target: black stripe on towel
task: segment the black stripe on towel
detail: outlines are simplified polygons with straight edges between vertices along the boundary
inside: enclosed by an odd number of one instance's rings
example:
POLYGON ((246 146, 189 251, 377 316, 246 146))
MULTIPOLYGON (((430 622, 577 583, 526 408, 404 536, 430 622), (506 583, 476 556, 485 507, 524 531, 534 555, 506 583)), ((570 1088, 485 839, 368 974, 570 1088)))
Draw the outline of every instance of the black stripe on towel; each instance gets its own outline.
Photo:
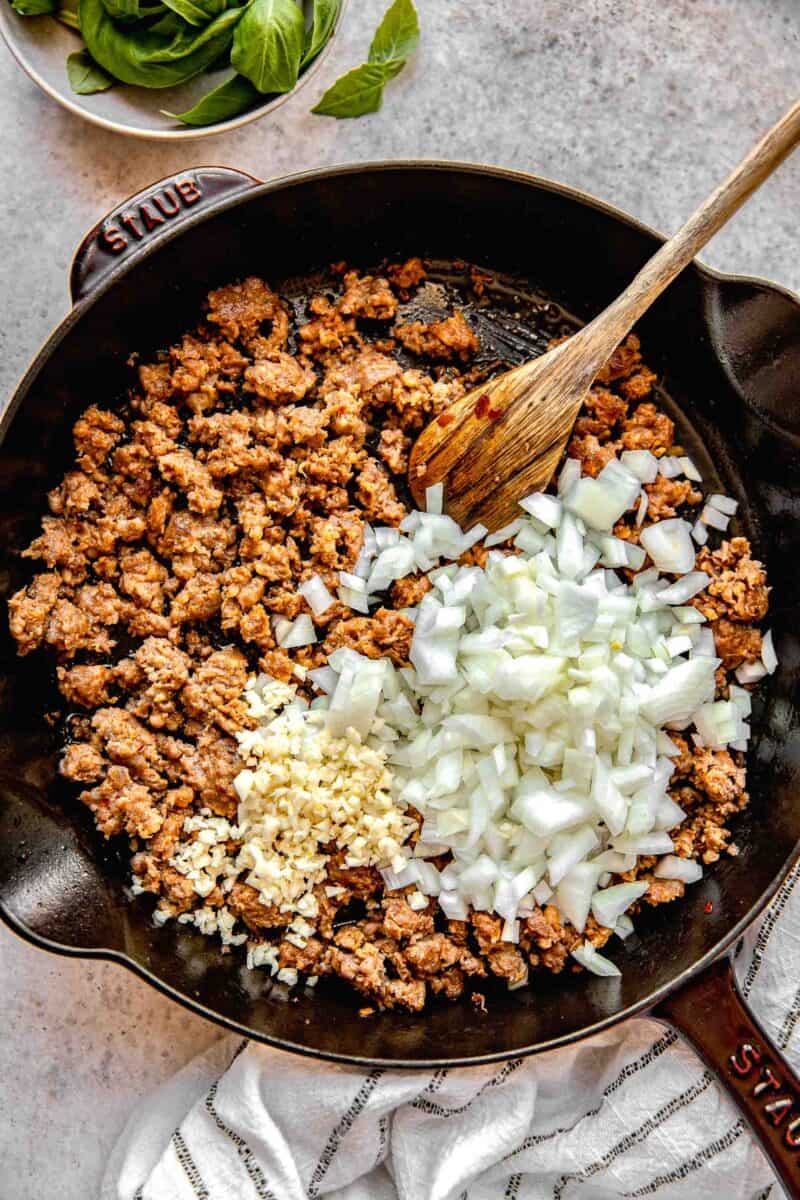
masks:
POLYGON ((781 1050, 785 1050, 800 1017, 800 988, 794 995, 792 1003, 787 1011, 782 1025, 776 1040, 778 1046, 781 1050))
MULTIPOLYGON (((622 1194, 629 1200, 652 1195, 666 1184, 682 1181, 714 1157, 730 1147, 741 1135, 745 1129, 744 1119, 739 1119, 726 1133, 713 1141, 702 1150, 673 1170, 656 1177, 643 1187, 632 1192, 622 1194)), ((771 1190, 771 1185, 760 1196, 757 1200, 766 1200, 771 1190)))
POLYGON ((509 1178, 506 1190, 502 1200, 517 1200, 518 1194, 522 1179, 522 1174, 518 1173, 513 1175, 509 1178))
POLYGON ((581 1115, 572 1125, 557 1128, 547 1133, 530 1135, 515 1149, 507 1154, 503 1161, 572 1130, 581 1122, 597 1115, 608 1097, 618 1090, 626 1080, 648 1066, 678 1040, 678 1034, 673 1030, 669 1030, 638 1059, 625 1065, 618 1075, 604 1090, 599 1104, 581 1115))
POLYGON ((217 1127, 234 1145, 257 1195, 260 1200, 277 1200, 276 1196, 269 1187, 266 1179, 250 1148, 242 1137, 227 1125, 222 1119, 217 1111, 214 1103, 218 1087, 218 1081, 213 1084, 206 1097, 205 1106, 207 1112, 217 1127))
POLYGON ((374 1166, 378 1166, 384 1159, 387 1145, 388 1135, 388 1127, 389 1119, 387 1115, 383 1115, 379 1120, 378 1128, 379 1144, 374 1164, 374 1166))
POLYGON ((355 1121, 365 1106, 384 1073, 384 1069, 376 1069, 369 1074, 362 1084, 350 1106, 330 1134, 322 1154, 312 1174, 308 1187, 307 1195, 312 1200, 319 1195, 319 1187, 331 1164, 341 1144, 355 1121))
POLYGON ((800 874, 800 860, 795 865, 780 888, 760 928, 754 947, 750 964, 741 987, 742 995, 746 998, 749 994, 763 962, 765 950, 777 923, 787 903, 800 874))
POLYGON ((172 1141, 176 1156, 193 1190, 197 1200, 210 1200, 208 1191, 203 1181, 199 1171, 185 1142, 179 1130, 176 1129, 172 1137, 172 1141))
POLYGON ((601 1157, 585 1168, 578 1172, 562 1175, 554 1186, 553 1200, 561 1200, 565 1190, 571 1182, 583 1181, 605 1170, 631 1148, 647 1138, 654 1131, 678 1112, 692 1104, 712 1084, 712 1075, 707 1070, 694 1085, 665 1104, 654 1116, 649 1118, 635 1130, 627 1134, 601 1157))
POLYGON ((412 1102, 412 1107, 419 1109, 427 1114, 446 1119, 464 1113, 487 1089, 500 1086, 522 1065, 522 1058, 508 1061, 496 1075, 484 1083, 475 1095, 463 1105, 455 1107, 446 1107, 425 1099, 423 1095, 412 1102))

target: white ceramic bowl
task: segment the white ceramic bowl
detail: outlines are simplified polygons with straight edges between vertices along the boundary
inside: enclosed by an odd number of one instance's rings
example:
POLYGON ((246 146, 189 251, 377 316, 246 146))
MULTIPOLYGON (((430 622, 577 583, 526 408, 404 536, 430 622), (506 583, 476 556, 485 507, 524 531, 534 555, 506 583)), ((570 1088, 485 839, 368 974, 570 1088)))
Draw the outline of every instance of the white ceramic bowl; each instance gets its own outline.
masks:
POLYGON ((51 16, 20 17, 6 0, 0 0, 0 31, 17 63, 39 87, 66 109, 101 127, 132 136, 162 140, 194 139, 235 129, 274 110, 312 78, 327 55, 340 29, 347 1, 342 0, 334 31, 322 52, 303 73, 292 92, 265 99, 252 109, 233 118, 208 127, 182 126, 161 111, 183 112, 230 74, 230 67, 203 74, 181 85, 166 89, 149 89, 118 84, 105 92, 84 96, 74 94, 67 79, 66 60, 69 53, 82 47, 80 36, 51 16))

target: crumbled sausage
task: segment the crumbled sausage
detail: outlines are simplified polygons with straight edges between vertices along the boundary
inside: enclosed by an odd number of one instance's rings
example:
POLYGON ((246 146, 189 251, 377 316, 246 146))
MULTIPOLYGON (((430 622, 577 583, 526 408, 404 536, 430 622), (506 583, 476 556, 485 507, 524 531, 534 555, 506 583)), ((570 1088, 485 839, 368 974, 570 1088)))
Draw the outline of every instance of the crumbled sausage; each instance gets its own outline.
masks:
POLYGON ((749 622, 761 620, 767 614, 769 593, 764 569, 761 563, 751 558, 749 542, 744 538, 739 537, 723 542, 718 550, 712 551, 704 546, 697 556, 696 569, 708 573, 712 578, 706 589, 691 601, 710 622, 724 616, 734 621, 749 622))
POLYGON ((392 264, 388 267, 386 273, 391 283, 401 294, 419 286, 426 276, 426 271, 421 258, 417 257, 412 257, 401 263, 392 264))
POLYGON ((396 667, 408 665, 408 657, 414 627, 412 622, 401 614, 381 607, 371 618, 349 618, 335 622, 329 629, 324 644, 325 651, 328 655, 341 646, 347 646, 370 658, 389 657, 396 667))
POLYGON ((69 702, 85 708, 95 708, 110 703, 109 688, 113 682, 114 672, 112 666, 97 664, 84 664, 67 668, 59 666, 57 670, 59 689, 69 702))
POLYGON ((273 404, 281 404, 294 403, 303 399, 315 382, 315 374, 287 353, 275 353, 269 358, 260 359, 245 371, 245 388, 273 404))
POLYGON ((727 619, 723 617, 712 622, 711 627, 713 632, 717 654, 723 661, 723 666, 728 670, 733 670, 745 662, 754 662, 761 657, 761 633, 756 627, 727 619))
POLYGON ((243 654, 235 648, 230 647, 215 652, 197 666, 182 691, 182 701, 188 713, 199 720, 212 720, 225 732, 233 734, 250 726, 252 721, 248 714, 244 694, 248 673, 247 662, 243 654))
POLYGON ((367 518, 380 524, 397 525, 402 521, 407 511, 405 505, 400 502, 393 484, 386 473, 375 460, 370 458, 358 476, 356 490, 356 495, 367 518))
POLYGON ((369 275, 361 276, 354 270, 344 275, 344 291, 338 306, 339 310, 343 315, 382 321, 392 320, 397 312, 398 303, 386 279, 369 275))
POLYGON ((659 475, 653 483, 644 485, 644 489, 648 496, 647 518, 648 522, 656 522, 674 517, 681 506, 699 504, 702 499, 702 493, 694 488, 689 480, 680 480, 659 475))
POLYGON ((404 346, 416 354, 437 360, 466 362, 476 354, 479 347, 478 339, 468 324, 461 312, 455 312, 451 317, 427 325, 418 321, 407 325, 400 325, 395 328, 395 334, 404 346))
POLYGON ((661 456, 672 447, 674 435, 674 422, 652 403, 640 403, 629 418, 623 422, 622 443, 624 449, 629 450, 647 449, 656 456, 661 456))
MULTIPOLYGON (((420 1011, 431 994, 454 1001, 471 978, 493 976, 513 987, 523 984, 532 968, 562 972, 582 939, 600 948, 612 933, 590 916, 581 934, 549 904, 521 919, 517 944, 503 941, 503 921, 494 913, 471 912, 468 921, 446 921, 433 901, 420 910, 408 903, 411 888, 389 894, 375 867, 348 867, 345 849, 330 845, 327 879, 312 889, 317 910, 308 937, 287 930, 289 914, 263 904, 245 872, 220 881, 204 898, 176 865, 186 817, 200 812, 236 821, 238 797, 232 783, 242 766, 235 736, 253 724, 243 697, 247 677, 259 670, 292 683, 342 645, 406 667, 414 626, 399 610, 415 608, 432 586, 426 575, 412 575, 392 583, 388 605, 359 616, 338 601, 314 620, 318 642, 289 652, 277 646, 273 620, 309 611, 298 584, 317 574, 335 596, 341 570, 352 571, 362 549, 366 522, 397 526, 406 514, 408 452, 418 431, 475 383, 462 369, 479 351, 478 338, 460 311, 441 321, 395 324, 399 305, 427 276, 421 259, 413 258, 367 276, 339 264, 331 294, 314 296, 293 331, 289 306, 263 281, 253 276, 210 293, 205 323, 139 370, 128 400, 116 413, 91 405, 74 425, 75 461, 48 494, 49 512, 23 558, 40 569, 9 602, 9 624, 20 655, 46 646, 54 655, 58 685, 71 710, 60 772, 78 786, 103 835, 133 838, 132 871, 167 916, 224 907, 254 943, 276 946, 279 965, 306 974, 336 974, 367 996, 369 1006, 420 1011), (404 369, 402 349, 439 364, 404 369)), ((646 448, 659 457, 674 449, 675 425, 658 404, 655 374, 643 363, 638 337, 629 335, 598 374, 573 429, 567 452, 593 477, 621 450, 646 448)), ((728 671, 758 659, 770 589, 746 539, 734 538, 697 553, 697 566, 711 581, 692 601, 710 623, 722 665, 717 673, 718 695, 727 697, 728 671)), ((724 852, 735 853, 728 821, 748 803, 743 755, 697 747, 677 733, 670 793, 687 815, 672 835, 676 854, 711 864, 724 852)), ((660 476, 648 485, 647 524, 687 512, 702 496, 689 480, 660 476)), ((654 856, 641 856, 634 870, 618 876, 649 883, 641 904, 657 905, 680 897, 683 883, 653 878, 654 856)), ((639 535, 629 512, 613 532, 634 543, 639 535)), ((481 296, 492 277, 468 268, 473 292, 481 296)), ((475 545, 460 561, 484 565, 488 551, 475 545)))
POLYGON ((261 902, 258 891, 247 883, 236 882, 230 891, 227 902, 232 913, 236 916, 241 918, 249 928, 255 931, 284 926, 286 922, 286 916, 280 913, 275 905, 265 905, 261 902))

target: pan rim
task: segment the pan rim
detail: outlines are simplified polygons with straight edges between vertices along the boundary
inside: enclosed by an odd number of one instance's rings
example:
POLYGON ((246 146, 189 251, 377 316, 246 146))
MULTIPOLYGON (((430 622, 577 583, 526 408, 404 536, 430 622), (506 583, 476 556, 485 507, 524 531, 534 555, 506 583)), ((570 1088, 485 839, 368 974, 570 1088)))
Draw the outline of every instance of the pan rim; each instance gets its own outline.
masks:
MULTIPOLYGON (((81 948, 64 945, 31 930, 0 901, 0 918, 19 937, 45 951, 72 958, 94 959, 118 963, 166 996, 205 1019, 256 1042, 313 1059, 361 1067, 419 1070, 475 1066, 543 1053, 592 1037, 615 1025, 653 1009, 670 994, 728 951, 771 901, 788 874, 800 848, 800 839, 768 886, 725 935, 701 957, 658 988, 628 1006, 579 1029, 522 1047, 460 1057, 407 1059, 337 1053, 262 1032, 206 1007, 201 1002, 177 990, 128 954, 108 947, 81 948)), ((253 199, 311 181, 381 171, 450 171, 498 178, 559 195, 610 216, 614 220, 663 243, 665 234, 587 191, 539 175, 510 168, 465 161, 429 159, 390 159, 356 163, 341 163, 295 172, 217 200, 169 229, 130 258, 118 264, 96 288, 75 304, 40 347, 0 413, 0 443, 41 368, 86 312, 133 269, 188 230, 253 199)), ((688 269, 698 272, 704 283, 745 284, 783 295, 800 309, 800 294, 762 277, 721 272, 696 259, 688 269)))

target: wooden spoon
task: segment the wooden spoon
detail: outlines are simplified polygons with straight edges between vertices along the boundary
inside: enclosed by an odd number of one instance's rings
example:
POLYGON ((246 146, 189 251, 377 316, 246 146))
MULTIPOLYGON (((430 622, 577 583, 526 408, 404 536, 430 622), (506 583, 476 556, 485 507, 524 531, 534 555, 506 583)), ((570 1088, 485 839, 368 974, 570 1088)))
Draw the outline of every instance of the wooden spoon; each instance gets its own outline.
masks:
POLYGON ((493 532, 518 516, 518 501, 527 494, 546 488, 562 456, 576 416, 596 375, 637 321, 661 293, 800 141, 800 104, 799 100, 749 153, 721 185, 700 206, 681 229, 656 252, 617 299, 580 331, 548 353, 499 375, 458 400, 445 411, 452 420, 443 423, 441 415, 424 430, 411 450, 409 474, 410 489, 419 508, 424 509, 426 487, 445 480, 445 509, 465 530, 480 521, 493 532))

